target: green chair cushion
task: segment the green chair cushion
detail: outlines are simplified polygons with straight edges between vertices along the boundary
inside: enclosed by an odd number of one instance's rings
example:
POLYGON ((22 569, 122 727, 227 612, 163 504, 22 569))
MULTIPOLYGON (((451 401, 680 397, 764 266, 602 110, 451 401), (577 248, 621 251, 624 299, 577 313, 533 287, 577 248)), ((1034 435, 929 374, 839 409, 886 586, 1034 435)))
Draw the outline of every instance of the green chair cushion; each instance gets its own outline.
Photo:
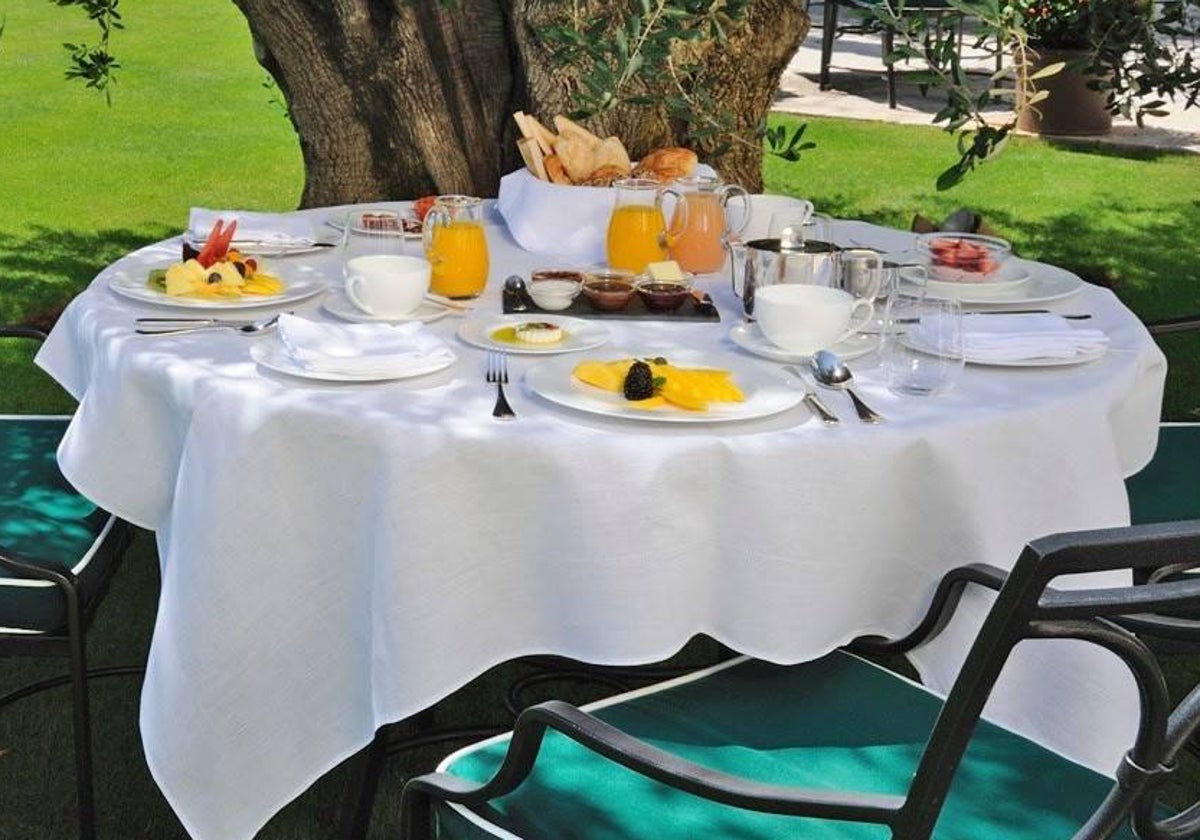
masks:
MULTIPOLYGON (((76 491, 57 470, 56 451, 70 418, 54 418, 0 416, 0 550, 41 568, 75 571, 85 599, 102 579, 116 552, 92 550, 110 530, 110 516, 76 491)), ((37 632, 55 632, 64 626, 66 619, 65 601, 59 589, 50 583, 19 577, 0 567, 0 628, 37 632)))
MULTIPOLYGON (((804 787, 904 795, 942 701, 920 686, 839 650, 815 662, 785 668, 750 659, 699 679, 626 699, 592 713, 626 732, 700 764, 763 782, 804 787)), ((886 827, 748 812, 694 797, 648 779, 596 755, 555 732, 549 732, 531 776, 515 792, 476 814, 487 828, 442 804, 437 805, 438 836, 455 840, 511 834, 526 838, 653 838, 667 840, 702 837, 774 840, 784 837, 849 840, 890 837, 886 827)), ((1071 836, 1093 811, 1110 788, 1110 780, 985 720, 977 729, 933 835, 940 840, 1039 840, 1071 836)), ((457 754, 445 770, 478 782, 491 777, 507 749, 507 738, 457 754)), ((1128 831, 1114 836, 1133 840, 1128 831)))
POLYGON ((1200 519, 1200 424, 1171 424, 1160 427, 1158 447, 1152 460, 1144 469, 1127 480, 1126 485, 1130 501, 1132 523, 1137 524, 1200 519))

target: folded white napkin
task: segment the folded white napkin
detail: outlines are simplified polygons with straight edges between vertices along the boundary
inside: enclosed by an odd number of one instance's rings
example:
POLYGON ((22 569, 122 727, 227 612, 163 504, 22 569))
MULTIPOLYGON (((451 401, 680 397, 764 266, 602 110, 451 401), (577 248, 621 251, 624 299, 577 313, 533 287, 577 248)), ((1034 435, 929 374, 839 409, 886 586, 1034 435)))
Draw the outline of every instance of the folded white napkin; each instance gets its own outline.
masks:
MULTIPOLYGON (((1037 359, 1069 359, 1103 353, 1109 344, 1109 338, 1100 330, 1073 327, 1069 321, 1056 314, 1040 314, 1022 315, 981 313, 964 315, 962 331, 963 353, 966 361, 1001 363, 1027 361, 1037 359)), ((910 331, 910 339, 919 346, 936 350, 945 350, 949 334, 942 320, 945 316, 934 316, 923 320, 910 331)))
MULTIPOLYGON (((502 177, 496 206, 514 238, 526 251, 569 258, 588 263, 604 263, 606 259, 606 237, 609 220, 615 201, 615 190, 611 188, 562 185, 542 181, 523 168, 502 177)), ((696 168, 696 174, 716 175, 712 168, 702 164, 696 168)))
POLYGON ((317 241, 316 227, 311 219, 293 214, 275 214, 246 211, 216 210, 201 208, 192 208, 189 216, 188 239, 196 243, 201 243, 208 237, 218 219, 227 224, 236 218, 238 223, 234 239, 237 243, 257 243, 283 247, 299 247, 310 246, 317 241))
POLYGON ((379 323, 353 324, 319 323, 284 313, 278 320, 278 334, 289 356, 299 365, 309 370, 352 375, 413 375, 442 368, 456 358, 447 345, 418 322, 396 325, 379 323))

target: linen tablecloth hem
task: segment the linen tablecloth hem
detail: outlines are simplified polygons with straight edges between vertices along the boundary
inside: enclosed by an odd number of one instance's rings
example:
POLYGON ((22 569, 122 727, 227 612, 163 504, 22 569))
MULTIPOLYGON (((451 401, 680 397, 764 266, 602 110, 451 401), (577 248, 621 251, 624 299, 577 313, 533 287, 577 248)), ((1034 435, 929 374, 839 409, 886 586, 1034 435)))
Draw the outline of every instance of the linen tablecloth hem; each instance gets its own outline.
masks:
MULTIPOLYGON (((187 816, 187 809, 181 807, 180 799, 168 782, 169 775, 161 771, 152 753, 143 745, 143 753, 152 777, 174 813, 190 837, 196 840, 252 840, 266 824, 271 819, 284 807, 300 796, 315 782, 337 766, 369 745, 375 736, 372 732, 314 774, 307 774, 281 803, 259 817, 254 817, 254 826, 245 828, 224 826, 215 829, 210 833, 187 816)), ((245 824, 251 821, 242 820, 245 824)))
POLYGON ((79 476, 67 460, 63 459, 60 455, 57 459, 60 471, 65 479, 81 494, 85 497, 96 502, 105 510, 122 520, 144 530, 151 531, 158 531, 158 523, 153 523, 139 514, 131 513, 119 502, 113 503, 109 494, 93 492, 89 481, 79 476), (97 501, 104 498, 103 502, 97 501))

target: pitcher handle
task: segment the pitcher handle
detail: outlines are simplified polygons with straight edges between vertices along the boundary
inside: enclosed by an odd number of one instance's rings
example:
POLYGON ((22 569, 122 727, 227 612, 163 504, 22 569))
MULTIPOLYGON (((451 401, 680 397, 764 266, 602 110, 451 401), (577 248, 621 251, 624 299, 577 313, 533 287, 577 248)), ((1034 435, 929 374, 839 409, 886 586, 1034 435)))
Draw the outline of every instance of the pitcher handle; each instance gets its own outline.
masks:
POLYGON ((731 199, 740 199, 742 207, 740 224, 735 228, 729 226, 727 209, 725 214, 726 222, 726 227, 723 235, 727 237, 736 237, 741 235, 749 225, 751 214, 749 195, 747 191, 739 185, 729 184, 722 186, 718 191, 720 203, 723 209, 727 208, 731 199))
POLYGON ((741 236, 731 235, 723 237, 723 244, 730 254, 730 273, 731 287, 735 296, 741 299, 744 293, 738 290, 737 279, 737 264, 744 259, 746 247, 740 237, 741 236))
POLYGON ((440 261, 433 250, 433 239, 434 229, 437 224, 449 224, 451 220, 448 211, 435 205, 426 213, 422 228, 422 241, 423 251, 427 259, 432 263, 440 261))
POLYGON ((682 193, 671 187, 666 187, 659 190, 656 197, 656 205, 661 213, 663 197, 669 194, 674 197, 675 201, 671 219, 671 227, 665 229, 660 237, 659 246, 665 250, 673 246, 675 242, 679 239, 687 228, 688 210, 687 201, 682 193))

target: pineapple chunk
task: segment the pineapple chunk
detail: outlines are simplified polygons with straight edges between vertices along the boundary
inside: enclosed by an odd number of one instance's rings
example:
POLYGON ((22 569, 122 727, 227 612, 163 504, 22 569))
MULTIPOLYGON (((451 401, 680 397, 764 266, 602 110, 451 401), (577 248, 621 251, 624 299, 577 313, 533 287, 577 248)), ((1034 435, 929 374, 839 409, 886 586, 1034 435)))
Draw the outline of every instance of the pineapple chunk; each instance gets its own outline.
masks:
POLYGON ((165 281, 167 294, 171 296, 180 296, 194 294, 201 290, 206 283, 207 272, 196 260, 192 259, 182 263, 172 265, 167 269, 165 281))
MULTIPOLYGON (((733 381, 730 371, 718 369, 686 368, 647 360, 654 378, 663 380, 658 394, 647 400, 627 402, 628 407, 654 409, 666 404, 689 411, 706 411, 712 402, 744 402, 745 396, 733 381)), ((585 383, 611 392, 622 393, 626 376, 635 359, 629 358, 609 362, 585 361, 578 364, 573 371, 574 377, 585 383)))

